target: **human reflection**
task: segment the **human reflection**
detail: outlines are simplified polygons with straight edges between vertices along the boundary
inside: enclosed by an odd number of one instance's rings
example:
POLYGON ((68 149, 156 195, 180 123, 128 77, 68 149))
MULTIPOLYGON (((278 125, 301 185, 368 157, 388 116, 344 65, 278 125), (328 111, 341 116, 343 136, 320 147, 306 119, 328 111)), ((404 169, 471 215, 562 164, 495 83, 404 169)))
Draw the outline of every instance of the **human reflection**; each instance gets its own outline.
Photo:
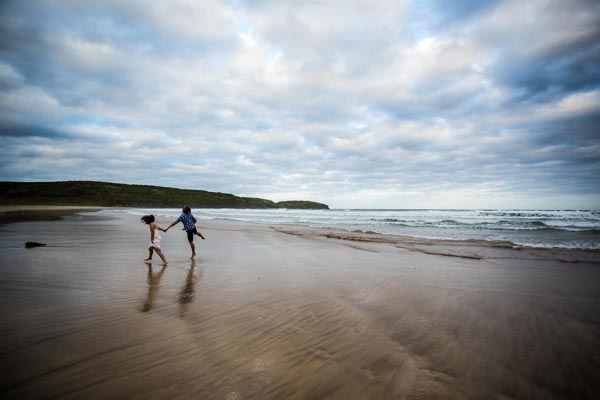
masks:
POLYGON ((190 304, 193 302, 195 293, 195 285, 198 278, 200 278, 201 274, 197 276, 195 274, 195 261, 193 258, 190 263, 190 267, 184 284, 179 292, 178 299, 179 316, 183 316, 183 315, 187 310, 190 304))
POLYGON ((153 274, 152 264, 148 264, 148 273, 147 277, 148 289, 147 296, 146 300, 140 309, 141 312, 149 312, 152 308, 155 299, 160 285, 160 281, 167 267, 163 265, 158 273, 153 274))

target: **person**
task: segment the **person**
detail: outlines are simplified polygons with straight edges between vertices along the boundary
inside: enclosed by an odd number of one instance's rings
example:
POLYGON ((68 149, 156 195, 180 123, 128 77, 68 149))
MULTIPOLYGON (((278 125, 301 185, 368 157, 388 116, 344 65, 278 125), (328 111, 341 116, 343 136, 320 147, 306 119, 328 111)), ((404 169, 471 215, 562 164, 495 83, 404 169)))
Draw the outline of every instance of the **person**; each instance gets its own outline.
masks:
POLYGON ((162 261, 164 266, 167 266, 168 263, 165 256, 160 247, 160 241, 161 237, 158 230, 162 230, 155 221, 155 215, 146 215, 141 217, 141 221, 149 225, 150 233, 150 243, 148 248, 149 252, 148 258, 144 261, 151 261, 154 251, 158 254, 162 261))
POLYGON ((193 236, 196 235, 200 237, 204 240, 206 239, 201 233, 197 231, 195 224, 197 222, 196 218, 192 215, 190 207, 187 206, 182 209, 182 214, 163 231, 166 232, 172 227, 180 222, 184 223, 183 224, 183 230, 185 230, 187 234, 188 241, 192 252, 192 260, 196 254, 195 250, 195 246, 193 242, 193 236))

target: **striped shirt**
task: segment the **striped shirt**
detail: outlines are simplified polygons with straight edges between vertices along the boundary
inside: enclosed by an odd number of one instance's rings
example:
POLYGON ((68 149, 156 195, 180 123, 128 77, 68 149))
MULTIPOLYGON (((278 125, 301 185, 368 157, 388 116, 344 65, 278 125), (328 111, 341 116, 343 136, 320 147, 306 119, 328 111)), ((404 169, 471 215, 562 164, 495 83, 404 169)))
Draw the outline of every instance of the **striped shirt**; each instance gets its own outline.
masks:
POLYGON ((175 225, 180 222, 184 223, 183 224, 183 230, 192 230, 196 228, 195 225, 196 221, 195 217, 191 214, 182 213, 171 225, 175 225))

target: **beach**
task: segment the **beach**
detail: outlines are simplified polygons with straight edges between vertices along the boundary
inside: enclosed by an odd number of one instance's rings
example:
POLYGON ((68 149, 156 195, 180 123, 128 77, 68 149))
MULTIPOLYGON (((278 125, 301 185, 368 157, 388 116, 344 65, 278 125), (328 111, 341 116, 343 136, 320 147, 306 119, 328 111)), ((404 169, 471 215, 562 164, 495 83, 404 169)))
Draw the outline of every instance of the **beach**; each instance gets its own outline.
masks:
MULTIPOLYGON (((0 224, 0 306, 2 310, 0 351, 5 368, 0 377, 0 397, 10 399, 41 398, 321 399, 594 399, 600 397, 600 385, 596 378, 600 370, 600 254, 599 250, 529 249, 489 245, 479 241, 459 242, 411 239, 390 235, 218 220, 200 220, 198 225, 206 240, 195 239, 198 256, 192 261, 185 234, 178 225, 162 236, 161 245, 170 265, 164 268, 156 254, 152 263, 145 263, 150 232, 137 216, 115 210, 63 210, 58 218, 32 218, 0 224), (45 247, 25 249, 26 241, 46 243, 45 247)), ((159 216, 158 223, 165 228, 173 219, 159 216)))

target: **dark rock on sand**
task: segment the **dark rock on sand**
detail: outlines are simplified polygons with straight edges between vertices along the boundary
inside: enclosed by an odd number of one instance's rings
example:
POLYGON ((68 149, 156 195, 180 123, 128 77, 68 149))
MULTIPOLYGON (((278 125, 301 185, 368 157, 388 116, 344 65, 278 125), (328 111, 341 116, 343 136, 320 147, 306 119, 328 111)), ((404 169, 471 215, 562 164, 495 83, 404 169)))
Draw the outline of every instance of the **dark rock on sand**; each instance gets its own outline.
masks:
POLYGON ((25 245, 26 248, 31 248, 47 246, 48 245, 44 243, 34 242, 26 242, 25 245))

